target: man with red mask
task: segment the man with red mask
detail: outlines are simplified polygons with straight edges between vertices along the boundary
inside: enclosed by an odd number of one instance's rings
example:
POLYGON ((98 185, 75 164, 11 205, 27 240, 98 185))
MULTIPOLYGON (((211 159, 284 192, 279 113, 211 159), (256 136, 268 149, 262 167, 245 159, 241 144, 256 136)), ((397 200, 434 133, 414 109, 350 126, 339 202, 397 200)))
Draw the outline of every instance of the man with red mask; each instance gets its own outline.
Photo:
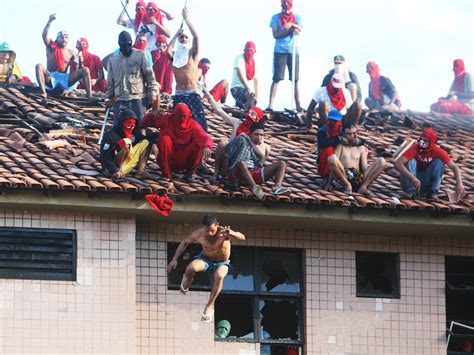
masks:
POLYGON ((372 61, 367 63, 366 69, 370 78, 369 89, 369 97, 365 101, 366 106, 371 110, 379 110, 392 112, 400 110, 401 103, 398 97, 398 93, 395 87, 389 78, 380 75, 380 69, 377 63, 372 61))
MULTIPOLYGON (((217 102, 225 103, 228 94, 229 88, 229 84, 227 80, 223 79, 216 84, 210 91, 210 93, 217 102)), ((198 90, 204 93, 204 89, 206 86, 206 75, 210 69, 211 61, 207 58, 202 58, 198 64, 198 74, 199 76, 197 84, 198 90)))
POLYGON ((256 47, 254 42, 248 41, 245 45, 243 54, 238 55, 235 59, 231 84, 231 93, 236 102, 236 106, 245 110, 252 106, 255 106, 258 100, 258 78, 254 55, 256 52, 256 47))
POLYGON ((328 112, 332 110, 338 110, 343 116, 345 122, 350 122, 356 125, 362 112, 360 104, 357 101, 353 103, 351 94, 348 89, 345 88, 345 80, 342 74, 334 73, 328 84, 317 89, 308 107, 306 117, 306 126, 308 129, 312 127, 312 120, 316 107, 319 117, 319 121, 318 123, 320 127, 327 122, 326 121, 328 112))
POLYGON ((396 169, 401 173, 400 182, 402 188, 409 198, 415 198, 425 193, 428 199, 437 199, 438 192, 440 187, 446 165, 453 171, 456 181, 456 191, 458 199, 462 199, 465 194, 461 173, 459 168, 451 159, 447 152, 436 144, 437 133, 431 128, 427 128, 423 132, 417 142, 412 145, 394 164, 396 169))
MULTIPOLYGON (((133 47, 134 48, 139 50, 145 52, 145 53, 150 64, 150 66, 153 66, 153 62, 152 57, 150 50, 147 49, 148 38, 145 34, 141 32, 137 34, 133 47)), ((118 53, 118 49, 116 52, 118 53)))
MULTIPOLYGON (((123 9, 117 20, 117 24, 128 28, 132 28, 135 34, 140 32, 146 34, 148 42, 147 43, 147 48, 149 51, 153 50, 158 35, 164 35, 169 38, 171 33, 164 24, 164 20, 170 20, 174 19, 174 16, 166 10, 158 8, 157 4, 153 2, 146 3, 146 2, 140 0, 136 3, 135 12, 135 18, 130 21, 125 19, 126 13, 126 8, 123 9)), ((126 0, 126 7, 129 3, 129 0, 126 0)))
POLYGON ((138 130, 138 120, 134 112, 130 109, 126 109, 121 112, 118 122, 118 126, 113 128, 104 134, 100 149, 100 159, 103 171, 106 176, 110 176, 116 178, 129 174, 136 166, 137 168, 136 176, 141 177, 145 176, 145 169, 150 151, 150 147, 149 142, 146 137, 140 134, 138 130))
POLYGON ((77 86, 76 84, 79 80, 83 81, 86 91, 87 97, 91 97, 91 82, 89 69, 83 65, 81 56, 78 57, 78 70, 72 73, 68 73, 69 64, 74 60, 76 54, 74 50, 67 48, 69 38, 69 34, 65 31, 58 32, 55 42, 50 38, 48 34, 51 23, 56 19, 56 14, 51 14, 42 34, 43 41, 46 47, 47 64, 45 68, 42 63, 36 65, 36 74, 37 82, 40 88, 42 97, 43 96, 45 101, 47 97, 46 89, 51 90, 58 88, 64 90, 73 90, 77 86))
MULTIPOLYGON (((89 44, 87 38, 80 38, 76 44, 76 48, 79 52, 79 55, 82 55, 83 61, 83 65, 89 69, 91 80, 91 87, 93 91, 105 92, 106 88, 106 82, 103 67, 100 58, 96 55, 89 52, 89 44)), ((75 62, 71 62, 71 74, 79 69, 75 62)), ((81 81, 77 89, 84 89, 84 85, 81 81)))
POLYGON ((293 0, 281 0, 281 13, 275 14, 272 18, 270 24, 275 42, 273 64, 273 79, 270 91, 270 98, 267 110, 273 109, 273 104, 277 91, 279 81, 283 80, 285 75, 285 67, 288 67, 290 81, 294 74, 295 87, 294 96, 297 111, 301 110, 299 95, 299 55, 297 46, 295 44, 295 35, 298 35, 302 29, 301 17, 292 12, 293 0), (293 49, 295 49, 295 73, 292 73, 293 59, 293 49))
POLYGON ((172 113, 166 113, 161 115, 157 115, 152 112, 147 113, 142 122, 142 127, 153 127, 161 130, 157 140, 159 151, 157 159, 162 172, 163 177, 171 181, 172 176, 172 172, 183 172, 187 178, 192 180, 198 166, 202 159, 206 160, 210 158, 213 143, 212 139, 200 126, 197 122, 192 119, 192 114, 188 106, 183 103, 179 103, 175 107, 172 113))
POLYGON ((157 36, 156 49, 151 52, 153 63, 153 69, 155 76, 156 81, 161 85, 161 93, 163 94, 172 95, 172 86, 173 78, 172 65, 171 61, 166 52, 167 46, 167 37, 163 35, 157 36))
POLYGON ((464 61, 461 59, 456 59, 453 63, 454 80, 450 88, 448 95, 439 99, 437 103, 435 103, 430 107, 432 111, 442 113, 453 113, 467 115, 474 115, 474 104, 473 75, 465 71, 464 61))

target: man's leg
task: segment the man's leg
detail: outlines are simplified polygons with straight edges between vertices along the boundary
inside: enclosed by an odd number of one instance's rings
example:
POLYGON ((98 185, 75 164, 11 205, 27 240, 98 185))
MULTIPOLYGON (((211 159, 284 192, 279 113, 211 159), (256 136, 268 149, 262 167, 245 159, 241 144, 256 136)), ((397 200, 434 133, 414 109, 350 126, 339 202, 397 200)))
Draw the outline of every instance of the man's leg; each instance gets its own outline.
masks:
POLYGON ((348 122, 357 125, 362 112, 362 108, 360 104, 356 101, 352 103, 347 112, 344 116, 344 122, 348 122))
POLYGON ((195 259, 189 263, 185 270, 185 272, 183 275, 182 284, 181 282, 180 293, 185 294, 193 282, 194 276, 197 273, 206 270, 206 263, 201 259, 195 259))
POLYGON ((141 99, 139 99, 131 100, 131 108, 137 116, 137 117, 140 123, 146 113, 147 99, 145 98, 141 99))
POLYGON ((279 81, 273 81, 271 85, 270 92, 270 97, 269 104, 267 108, 268 110, 272 110, 273 108, 273 103, 277 92, 278 86, 279 81))
POLYGON ((327 159, 330 171, 332 172, 334 176, 346 186, 346 190, 350 193, 352 193, 352 187, 346 176, 346 175, 343 164, 340 161, 336 156, 335 154, 331 154, 327 159))
POLYGON ((259 199, 263 199, 265 195, 262 189, 255 181, 248 169, 247 166, 246 162, 242 161, 238 163, 234 169, 234 172, 236 176, 239 180, 244 180, 250 187, 253 194, 259 199))
POLYGON ((90 72, 89 68, 85 67, 81 68, 69 75, 68 82, 68 86, 72 86, 74 84, 79 81, 84 85, 86 91, 86 95, 89 99, 91 96, 91 83, 90 72))
POLYGON ((212 95, 216 102, 226 103, 225 102, 228 94, 229 88, 229 83, 225 78, 218 83, 211 89, 210 94, 212 95))
MULTIPOLYGON (((296 108, 297 112, 301 111, 302 109, 300 102, 300 98, 299 91, 300 93, 299 84, 299 55, 296 55, 295 72, 295 87, 294 96, 296 108)), ((291 73, 290 78, 294 77, 293 76, 293 73, 291 73)), ((292 62, 292 58, 291 61, 289 62, 292 62)))
POLYGON ((285 69, 287 62, 287 58, 286 54, 280 53, 274 53, 273 64, 273 75, 271 87, 270 92, 269 104, 267 108, 269 110, 273 110, 273 105, 276 95, 279 81, 284 80, 285 69))
POLYGON ((346 87, 349 91, 351 95, 352 100, 353 102, 357 102, 358 99, 357 94, 357 85, 354 83, 348 83, 346 87))
POLYGON ((215 171, 213 177, 213 178, 217 180, 218 178, 222 163, 222 160, 225 149, 229 141, 225 139, 221 139, 223 140, 220 140, 216 148, 215 155, 215 171))
POLYGON ((185 169, 187 177, 192 177, 196 172, 199 164, 201 163, 202 157, 203 146, 200 145, 194 142, 189 144, 183 149, 179 151, 182 158, 186 160, 185 169))
POLYGON ((148 162, 148 158, 149 158, 152 146, 152 143, 149 143, 146 149, 140 154, 137 169, 137 176, 141 176, 146 177, 144 175, 147 162, 148 162))
POLYGON ((172 159, 173 148, 174 146, 172 141, 169 136, 159 136, 158 141, 159 153, 157 159, 161 170, 163 178, 171 179, 172 175, 171 174, 170 160, 172 159))
POLYGON ((376 101, 371 98, 366 98, 365 100, 365 104, 368 108, 370 110, 374 110, 378 109, 378 106, 376 101))
POLYGON ((228 272, 228 266, 222 265, 216 268, 213 274, 213 283, 208 302, 204 309, 203 314, 203 320, 208 321, 212 321, 212 313, 210 314, 212 308, 214 303, 222 289, 224 279, 228 272))
MULTIPOLYGON (((415 196, 418 194, 411 180, 403 175, 401 175, 400 178, 400 183, 402 190, 406 192, 415 196)), ((407 162, 406 167, 409 172, 418 177, 417 170, 417 166, 416 159, 411 159, 411 160, 407 162)))
POLYGON ((46 68, 43 64, 39 63, 40 64, 37 64, 35 68, 37 81, 41 91, 41 95, 46 98, 47 96, 45 85, 51 82, 51 79, 46 68))
POLYGON ((383 171, 386 168, 387 164, 384 158, 380 157, 377 159, 368 167, 364 173, 364 179, 362 184, 358 190, 359 193, 366 195, 371 195, 371 193, 368 189, 371 184, 383 171))
POLYGON ((444 172, 444 163, 439 158, 435 158, 428 166, 425 170, 418 172, 417 176, 421 182, 421 193, 425 193, 429 195, 435 195, 438 193, 442 180, 444 172))
POLYGON ((280 160, 270 165, 265 166, 263 174, 264 174, 264 181, 267 181, 274 177, 275 177, 275 187, 280 186, 281 186, 282 183, 285 175, 286 169, 286 162, 280 160))

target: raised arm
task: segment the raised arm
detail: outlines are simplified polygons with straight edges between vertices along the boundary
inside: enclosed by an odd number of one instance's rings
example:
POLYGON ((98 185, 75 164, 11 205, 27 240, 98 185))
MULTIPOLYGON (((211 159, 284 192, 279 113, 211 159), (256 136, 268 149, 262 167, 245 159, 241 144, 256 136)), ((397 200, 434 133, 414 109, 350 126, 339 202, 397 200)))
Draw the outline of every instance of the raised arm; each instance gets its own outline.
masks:
POLYGON ((169 59, 172 60, 173 60, 174 50, 174 48, 176 41, 180 34, 181 34, 185 31, 181 28, 180 28, 173 37, 167 47, 166 53, 167 53, 169 59))
POLYGON ((237 231, 233 231, 230 227, 231 226, 226 226, 225 228, 224 226, 220 232, 220 235, 222 235, 228 239, 233 238, 240 241, 244 241, 246 239, 244 234, 241 233, 237 231))
POLYGON ((187 25, 193 38, 191 52, 194 60, 197 58, 199 54, 199 40, 197 32, 194 26, 189 17, 189 13, 187 8, 185 7, 182 12, 183 18, 187 25))
POLYGON ((204 91, 205 97, 207 97, 210 103, 213 110, 223 119, 224 123, 235 128, 240 124, 240 120, 231 116, 224 111, 220 105, 220 104, 215 101, 213 97, 210 93, 206 86, 205 88, 204 86, 204 91))
POLYGON ((163 25, 159 23, 157 19, 153 17, 151 18, 151 22, 157 26, 163 34, 164 35, 169 38, 170 36, 171 38, 171 31, 163 25))
POLYGON ((175 17, 172 13, 164 9, 160 8, 160 10, 166 17, 168 21, 169 19, 169 21, 174 19, 175 17))
POLYGON ((51 40, 48 35, 50 26, 52 22, 56 19, 56 14, 51 14, 49 17, 48 21, 43 30, 42 35, 43 40, 44 44, 48 47, 50 46, 51 40))
POLYGON ((198 239, 199 235, 200 235, 199 230, 197 230, 193 232, 187 238, 181 241, 176 250, 175 254, 171 260, 168 264, 166 270, 168 273, 175 269, 177 265, 178 259, 183 253, 186 249, 188 245, 193 243, 198 239))

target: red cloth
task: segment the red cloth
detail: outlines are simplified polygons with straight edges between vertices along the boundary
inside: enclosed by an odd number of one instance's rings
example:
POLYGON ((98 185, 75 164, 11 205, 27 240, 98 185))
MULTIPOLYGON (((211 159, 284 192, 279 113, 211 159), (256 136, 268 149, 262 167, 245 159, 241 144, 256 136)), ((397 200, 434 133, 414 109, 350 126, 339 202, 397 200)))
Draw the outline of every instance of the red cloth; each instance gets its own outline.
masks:
POLYGON ((428 167, 432 160, 436 158, 440 158, 444 164, 450 163, 451 159, 448 153, 437 145, 433 144, 431 149, 429 151, 421 150, 418 143, 414 143, 402 156, 408 160, 415 158, 417 162, 417 166, 420 170, 424 170, 428 167))
POLYGON ((138 30, 142 21, 143 21, 147 13, 146 7, 147 9, 146 3, 143 1, 139 0, 136 5, 136 12, 134 22, 135 27, 135 31, 138 32, 138 30), (140 7, 142 7, 142 9, 137 9, 140 7))
POLYGON ((380 100, 382 98, 382 94, 380 86, 380 79, 379 66, 374 62, 372 61, 367 63, 367 72, 369 75, 371 80, 369 84, 369 91, 372 96, 373 97, 377 100, 380 100))
POLYGON ((50 40, 50 46, 54 51, 55 60, 57 68, 59 72, 64 72, 65 70, 65 66, 63 53, 62 49, 64 48, 58 46, 57 41, 54 41, 50 40))
POLYGON ((137 120, 134 118, 127 118, 122 120, 122 129, 126 138, 131 138, 132 135, 137 123, 137 120))
POLYGON ((222 98, 226 96, 226 88, 223 84, 222 81, 218 83, 211 89, 210 93, 213 97, 216 102, 218 102, 223 99, 222 98))
POLYGON ((23 75, 22 79, 21 81, 25 83, 31 83, 31 79, 27 76, 23 75))
POLYGON ((329 119, 327 122, 326 127, 328 135, 332 137, 337 136, 339 136, 341 132, 343 120, 337 120, 329 119))
POLYGON ((205 62, 201 59, 198 64, 198 68, 201 69, 203 78, 203 82, 205 82, 205 76, 209 70, 209 66, 207 64, 209 64, 205 62))
MULTIPOLYGON (((101 70, 103 70, 101 59, 97 55, 87 52, 87 57, 84 57, 83 65, 89 69, 91 79, 97 79, 101 70)), ((105 78, 92 86, 92 91, 102 92, 106 92, 106 82, 105 78)), ((77 64, 72 61, 70 65, 71 65, 71 72, 77 71, 77 64)), ((77 89, 84 89, 84 88, 81 82, 77 89)))
POLYGON ((134 42, 133 48, 143 51, 145 51, 147 44, 148 40, 146 36, 142 34, 140 34, 136 36, 135 43, 134 42))
POLYGON ((254 78, 255 72, 255 66, 254 55, 256 51, 256 47, 254 42, 250 41, 248 41, 245 46, 244 50, 244 54, 246 73, 247 80, 251 80, 254 78))
POLYGON ((195 173, 200 162, 203 148, 204 147, 196 142, 190 142, 189 144, 182 146, 177 145, 170 136, 165 134, 158 136, 158 146, 159 148, 158 161, 162 174, 166 178, 171 178, 171 172, 184 172, 189 176, 195 173))
POLYGON ((335 153, 334 147, 330 146, 331 147, 322 148, 319 154, 318 173, 321 177, 325 177, 329 175, 330 173, 330 169, 327 160, 329 156, 335 153))
POLYGON ((161 214, 165 216, 169 215, 174 205, 174 202, 170 199, 169 198, 167 194, 161 196, 157 194, 147 194, 145 197, 152 208, 161 214))
POLYGON ((455 76, 454 83, 454 88, 456 92, 464 92, 464 83, 466 74, 465 69, 464 61, 461 59, 457 59, 453 61, 453 71, 455 76))
POLYGON ((293 0, 283 0, 281 1, 282 9, 283 10, 280 14, 279 19, 281 28, 283 28, 286 23, 296 23, 296 19, 295 15, 291 12, 293 4, 293 0), (291 13, 287 14, 285 13, 285 9, 291 13))
POLYGON ((455 114, 470 115, 474 115, 474 113, 467 105, 462 102, 453 100, 440 99, 439 101, 431 105, 430 109, 434 112, 445 113, 455 114))
POLYGON ((251 125, 255 122, 262 122, 264 121, 263 116, 264 115, 263 111, 259 108, 255 106, 249 109, 249 111, 251 110, 255 112, 257 116, 255 120, 248 114, 247 113, 245 121, 240 124, 236 131, 236 136, 238 136, 243 133, 246 133, 248 136, 250 133, 250 129, 251 125))
MULTIPOLYGON (((147 5, 147 9, 151 7, 151 8, 155 9, 155 12, 147 12, 143 21, 144 24, 154 24, 154 23, 151 18, 155 18, 157 22, 161 25, 163 25, 162 20, 162 14, 159 8, 156 3, 150 1, 147 5)), ((155 35, 158 36, 162 33, 160 29, 156 26, 156 31, 155 35)))
POLYGON ((160 91, 165 92, 171 95, 172 93, 173 72, 172 71, 172 63, 168 56, 167 56, 166 52, 161 52, 158 50, 154 50, 151 52, 153 63, 153 69, 155 76, 156 81, 160 83, 161 87, 160 91))
POLYGON ((333 87, 332 82, 331 80, 326 86, 327 92, 332 104, 337 110, 341 111, 346 105, 346 100, 342 89, 337 89, 333 87))

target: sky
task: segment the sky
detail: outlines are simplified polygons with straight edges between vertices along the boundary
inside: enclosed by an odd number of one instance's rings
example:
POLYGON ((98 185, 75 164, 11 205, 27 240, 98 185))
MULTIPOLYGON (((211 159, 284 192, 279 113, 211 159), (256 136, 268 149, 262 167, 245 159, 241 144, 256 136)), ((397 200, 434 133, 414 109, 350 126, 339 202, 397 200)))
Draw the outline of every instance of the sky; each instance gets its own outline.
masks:
MULTIPOLYGON (((358 76, 362 89, 363 98, 367 97, 368 77, 364 67, 368 61, 376 61, 381 69, 381 74, 389 77, 397 88, 404 109, 427 112, 431 103, 447 93, 453 78, 452 61, 457 58, 463 58, 468 72, 474 72, 474 0, 294 0, 294 12, 302 16, 303 30, 298 40, 301 55, 300 68, 301 106, 307 108, 312 96, 329 70, 333 68, 333 57, 342 53, 353 72, 358 76)), ((0 0, 0 42, 7 41, 17 54, 17 62, 21 71, 35 81, 34 68, 37 63, 45 63, 45 51, 41 34, 50 14, 57 13, 57 20, 51 24, 50 35, 54 40, 58 31, 67 30, 70 34, 69 47, 74 48, 78 37, 87 37, 91 52, 103 57, 118 47, 117 39, 122 27, 115 23, 122 8, 120 0, 0 0)), ((213 85, 223 78, 231 80, 234 57, 242 53, 245 42, 252 39, 257 47, 256 59, 260 78, 259 107, 267 107, 272 75, 272 60, 274 41, 269 23, 272 16, 281 11, 279 0, 187 0, 189 14, 201 39, 201 57, 210 58, 211 68, 206 79, 208 85, 213 85)), ((174 34, 181 24, 181 13, 185 0, 162 0, 155 3, 174 14, 175 19, 166 24, 174 34)), ((280 83, 274 109, 292 108, 291 83, 287 78, 280 83)), ((129 6, 131 17, 134 13, 135 0, 129 6)), ((229 95, 229 103, 234 104, 233 100, 229 95)))

